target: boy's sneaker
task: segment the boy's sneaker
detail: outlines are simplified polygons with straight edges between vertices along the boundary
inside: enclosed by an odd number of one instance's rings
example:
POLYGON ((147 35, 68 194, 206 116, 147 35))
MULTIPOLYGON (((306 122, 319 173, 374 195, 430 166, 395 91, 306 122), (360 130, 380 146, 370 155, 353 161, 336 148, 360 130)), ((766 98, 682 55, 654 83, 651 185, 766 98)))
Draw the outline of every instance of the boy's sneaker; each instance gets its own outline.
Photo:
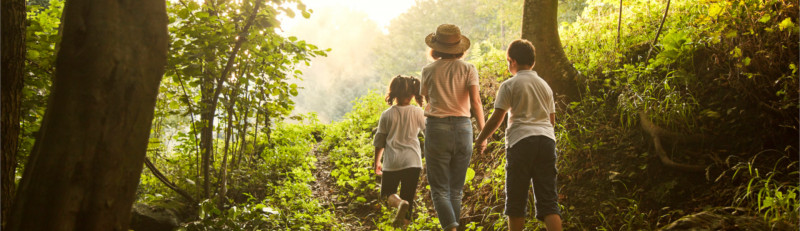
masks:
POLYGON ((407 201, 403 200, 404 201, 401 201, 399 206, 393 219, 392 225, 395 227, 400 227, 404 225, 406 219, 406 215, 408 212, 410 205, 407 201))

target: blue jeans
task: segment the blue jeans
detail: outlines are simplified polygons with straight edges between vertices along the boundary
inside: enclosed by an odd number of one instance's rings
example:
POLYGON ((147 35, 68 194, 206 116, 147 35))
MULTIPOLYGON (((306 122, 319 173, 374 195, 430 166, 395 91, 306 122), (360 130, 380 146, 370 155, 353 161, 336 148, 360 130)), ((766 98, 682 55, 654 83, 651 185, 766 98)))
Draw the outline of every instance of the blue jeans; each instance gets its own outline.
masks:
POLYGON ((442 228, 447 229, 459 226, 458 221, 460 217, 462 194, 466 173, 472 153, 473 130, 469 117, 452 117, 440 118, 428 117, 426 121, 425 138, 425 153, 427 172, 427 176, 431 191, 431 197, 442 228))

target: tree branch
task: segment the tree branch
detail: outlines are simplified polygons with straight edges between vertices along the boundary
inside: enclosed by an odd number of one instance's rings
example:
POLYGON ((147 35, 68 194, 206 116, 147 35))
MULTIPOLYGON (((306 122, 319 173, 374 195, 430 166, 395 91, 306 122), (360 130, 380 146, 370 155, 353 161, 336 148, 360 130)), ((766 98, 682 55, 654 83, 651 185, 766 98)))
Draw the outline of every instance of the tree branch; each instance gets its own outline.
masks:
POLYGON ((157 178, 166 186, 176 192, 180 195, 187 199, 193 204, 197 204, 197 200, 193 198, 186 192, 170 181, 159 171, 149 159, 148 157, 145 157, 145 164, 146 166, 153 174, 157 178))
POLYGON ((219 78, 217 82, 217 87, 214 96, 214 100, 216 101, 221 91, 223 83, 225 82, 227 74, 229 73, 232 68, 234 62, 239 50, 240 50, 243 43, 247 40, 247 36, 249 32, 249 29, 252 25, 258 13, 258 11, 264 0, 258 0, 255 4, 253 12, 249 17, 247 22, 239 34, 235 45, 229 56, 225 67, 221 73, 219 78))

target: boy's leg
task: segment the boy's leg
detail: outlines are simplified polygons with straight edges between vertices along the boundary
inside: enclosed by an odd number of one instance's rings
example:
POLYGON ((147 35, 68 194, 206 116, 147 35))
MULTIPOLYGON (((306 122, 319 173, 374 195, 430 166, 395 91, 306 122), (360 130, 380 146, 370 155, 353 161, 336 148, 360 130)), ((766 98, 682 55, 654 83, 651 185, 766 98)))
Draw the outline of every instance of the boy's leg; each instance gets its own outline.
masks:
POLYGON ((532 142, 535 146, 534 157, 533 187, 535 202, 536 218, 545 222, 549 230, 561 230, 560 208, 558 204, 557 183, 557 177, 555 143, 553 140, 543 136, 530 137, 532 142))
POLYGON ((508 216, 509 220, 509 230, 522 230, 524 223, 524 218, 526 214, 529 188, 531 183, 531 170, 530 166, 531 158, 530 152, 531 148, 526 139, 522 140, 506 150, 506 187, 505 191, 506 197, 504 214, 508 216))
POLYGON ((523 230, 524 224, 524 217, 510 216, 508 216, 508 223, 509 231, 519 231, 523 230))
POLYGON ((562 229, 562 223, 560 215, 556 214, 550 214, 546 216, 544 220, 546 225, 547 231, 561 231, 562 229))

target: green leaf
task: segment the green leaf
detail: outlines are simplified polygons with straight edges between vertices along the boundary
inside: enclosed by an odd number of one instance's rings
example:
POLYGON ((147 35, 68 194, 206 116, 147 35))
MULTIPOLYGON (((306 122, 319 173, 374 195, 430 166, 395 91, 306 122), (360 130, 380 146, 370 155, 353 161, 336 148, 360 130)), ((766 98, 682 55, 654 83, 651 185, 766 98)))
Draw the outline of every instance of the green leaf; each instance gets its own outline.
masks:
POLYGON ((752 60, 748 57, 745 57, 743 61, 744 66, 749 66, 751 61, 752 60))
POLYGON ((738 35, 737 31, 733 30, 731 30, 725 33, 725 35, 726 38, 734 38, 738 36, 738 35))
POLYGON ((38 51, 34 50, 28 50, 27 53, 27 58, 30 59, 38 59, 40 55, 38 51))
POLYGON ((791 18, 787 17, 780 23, 779 24, 779 29, 782 31, 787 28, 792 27, 794 27, 794 23, 792 22, 791 18))
POLYGON ((741 57, 742 53, 741 49, 739 47, 735 47, 733 51, 730 52, 730 54, 732 54, 734 58, 736 58, 741 57))
POLYGON ((715 17, 721 13, 722 11, 722 7, 718 4, 711 4, 713 5, 709 6, 708 11, 709 16, 715 17))
POLYGON ((466 174, 466 182, 471 182, 471 181, 474 177, 475 176, 475 172, 472 168, 468 168, 466 174))
POLYGON ((765 14, 765 15, 761 17, 758 21, 762 23, 766 23, 771 19, 771 15, 767 14, 765 14))
POLYGON ((189 18, 190 14, 190 11, 188 9, 184 8, 182 9, 178 12, 178 17, 181 18, 185 19, 189 18))
POLYGON ((202 11, 201 12, 197 12, 195 15, 199 18, 204 19, 209 17, 210 16, 208 12, 202 11))
POLYGON ((294 11, 288 8, 284 8, 283 10, 287 15, 290 18, 294 18, 295 16, 295 15, 294 11))

